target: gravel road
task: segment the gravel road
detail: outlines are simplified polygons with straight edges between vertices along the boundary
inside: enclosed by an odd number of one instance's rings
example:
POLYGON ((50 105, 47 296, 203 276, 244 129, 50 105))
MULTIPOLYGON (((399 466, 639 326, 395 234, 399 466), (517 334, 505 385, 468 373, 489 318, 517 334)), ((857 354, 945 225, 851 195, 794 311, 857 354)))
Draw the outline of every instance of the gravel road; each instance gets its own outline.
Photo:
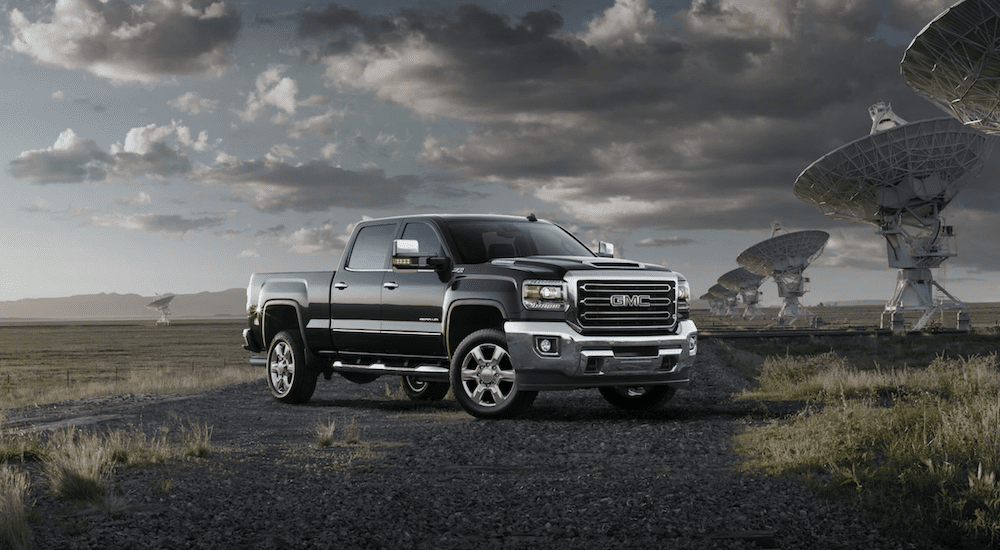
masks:
POLYGON ((31 465, 34 490, 32 538, 35 549, 328 548, 332 549, 707 548, 931 549, 935 545, 885 534, 848 504, 817 498, 796 481, 737 472, 738 458, 729 451, 730 437, 761 410, 757 403, 735 403, 728 397, 748 383, 716 358, 709 344, 702 345, 695 384, 658 411, 636 415, 616 411, 594 391, 544 392, 521 418, 503 421, 475 420, 449 400, 430 406, 384 396, 387 377, 363 386, 338 378, 321 380, 312 402, 298 407, 272 401, 263 382, 230 386, 191 396, 120 396, 10 412, 10 420, 22 428, 73 425, 102 430, 131 426, 152 432, 164 425, 175 429, 188 422, 213 426, 213 452, 207 457, 138 468, 118 468, 111 479, 117 496, 105 508, 64 502, 47 495, 36 465, 31 465), (333 446, 316 445, 315 426, 332 422, 338 427, 333 446), (358 443, 342 441, 345 428, 357 423, 358 443))

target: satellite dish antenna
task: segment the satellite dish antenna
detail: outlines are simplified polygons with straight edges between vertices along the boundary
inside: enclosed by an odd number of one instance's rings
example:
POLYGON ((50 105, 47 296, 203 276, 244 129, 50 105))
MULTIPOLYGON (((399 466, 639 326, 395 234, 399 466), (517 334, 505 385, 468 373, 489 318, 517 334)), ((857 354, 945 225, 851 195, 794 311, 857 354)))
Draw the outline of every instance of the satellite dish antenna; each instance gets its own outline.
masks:
POLYGON ((720 316, 730 316, 734 315, 734 309, 737 305, 739 293, 728 289, 720 284, 716 284, 709 288, 708 293, 715 297, 718 302, 717 310, 714 314, 720 316))
POLYGON ((1000 6, 993 0, 963 0, 940 14, 916 35, 905 52, 900 65, 901 74, 908 85, 925 98, 966 125, 990 134, 1000 134, 1000 6))
POLYGON ((897 268, 897 286, 882 315, 882 327, 887 313, 891 315, 893 331, 903 329, 903 311, 918 310, 926 312, 913 327, 921 331, 935 311, 942 309, 960 309, 960 321, 967 318, 963 305, 934 280, 930 270, 955 255, 953 227, 945 225, 941 211, 967 182, 966 176, 980 171, 991 144, 988 136, 949 117, 906 123, 891 113, 890 105, 878 102, 868 110, 875 124, 870 135, 847 144, 823 156, 804 170, 794 184, 794 192, 800 199, 813 204, 828 217, 875 225, 886 240, 889 266, 897 268), (879 121, 891 119, 902 122, 878 131, 879 121), (935 305, 932 295, 935 287, 945 298, 935 305))
POLYGON ((752 320, 758 316, 764 315, 758 306, 760 295, 759 287, 767 277, 750 272, 746 268, 740 267, 726 273, 718 278, 718 283, 725 288, 731 291, 737 292, 742 297, 745 307, 742 318, 752 320))
POLYGON ((815 230, 788 232, 777 221, 772 225, 772 237, 747 249, 737 257, 737 262, 752 273, 763 276, 772 276, 778 288, 778 294, 784 302, 778 316, 779 322, 784 324, 786 317, 791 317, 789 324, 793 323, 801 316, 810 314, 798 301, 808 290, 809 279, 804 276, 805 269, 820 256, 829 237, 827 232, 815 230))
POLYGON ((710 311, 710 315, 717 316, 723 315, 724 306, 723 305, 723 300, 707 292, 699 298, 709 303, 710 311))
POLYGON ((150 309, 154 309, 160 312, 161 316, 156 325, 163 324, 169 325, 169 304, 174 299, 175 295, 168 295, 170 296, 161 297, 145 306, 150 309))

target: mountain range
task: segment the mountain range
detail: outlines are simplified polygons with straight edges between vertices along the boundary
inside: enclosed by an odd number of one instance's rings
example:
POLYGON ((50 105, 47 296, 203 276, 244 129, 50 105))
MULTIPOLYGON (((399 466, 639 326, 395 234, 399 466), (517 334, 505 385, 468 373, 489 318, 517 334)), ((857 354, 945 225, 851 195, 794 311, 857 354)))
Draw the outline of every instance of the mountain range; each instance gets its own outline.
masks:
MULTIPOLYGON (((30 320, 102 320, 159 319, 160 313, 154 309, 147 308, 146 305, 165 296, 144 297, 136 294, 101 293, 58 298, 36 298, 13 301, 0 301, 0 321, 30 320)), ((236 288, 223 291, 176 295, 169 304, 170 318, 210 318, 245 317, 246 289, 236 288)))

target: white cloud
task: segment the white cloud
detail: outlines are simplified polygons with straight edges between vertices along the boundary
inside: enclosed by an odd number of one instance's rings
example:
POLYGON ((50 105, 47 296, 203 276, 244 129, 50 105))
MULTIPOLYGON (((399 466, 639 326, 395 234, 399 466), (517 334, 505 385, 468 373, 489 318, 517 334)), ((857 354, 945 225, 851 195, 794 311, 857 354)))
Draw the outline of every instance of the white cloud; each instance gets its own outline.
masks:
POLYGON ((277 144, 272 146, 268 154, 268 159, 279 160, 285 158, 297 158, 292 147, 286 144, 277 144))
POLYGON ((282 76, 286 67, 282 65, 270 65, 267 70, 259 74, 256 80, 256 91, 249 94, 247 99, 246 108, 237 114, 245 121, 252 121, 259 117, 269 105, 280 108, 286 115, 294 115, 297 107, 295 96, 298 91, 298 85, 294 79, 282 76))
POLYGON ((339 153, 339 143, 328 143, 322 147, 321 151, 321 155, 323 159, 328 160, 339 153))
POLYGON ((343 111, 328 110, 328 112, 301 120, 285 122, 285 130, 287 135, 295 139, 303 139, 309 136, 322 137, 328 136, 334 133, 335 129, 333 123, 335 119, 341 119, 345 116, 343 111))
POLYGON ((213 112, 216 106, 216 101, 201 97, 197 94, 193 92, 188 92, 167 103, 179 110, 197 115, 203 112, 213 112))
POLYGON ((198 219, 190 219, 177 215, 151 214, 119 214, 94 215, 89 221, 90 225, 105 227, 113 227, 131 230, 161 233, 180 237, 190 231, 196 231, 216 226, 224 221, 224 217, 205 217, 198 219))
POLYGON ((12 51, 28 55, 40 64, 74 70, 82 70, 117 83, 131 82, 154 83, 176 75, 198 74, 215 78, 227 70, 232 56, 230 50, 240 28, 240 17, 223 2, 217 2, 198 8, 192 0, 150 0, 144 5, 134 6, 121 2, 96 2, 85 0, 61 0, 56 2, 49 22, 32 22, 18 9, 11 10, 10 19, 13 39, 9 47, 12 51))
POLYGON ((56 183, 78 183, 86 181, 100 181, 106 178, 105 166, 112 160, 110 155, 101 150, 93 140, 80 138, 72 129, 67 129, 60 133, 54 145, 45 149, 24 151, 10 163, 9 170, 14 177, 39 184, 56 183))
POLYGON ((346 232, 336 231, 331 224, 328 223, 320 227, 304 228, 297 230, 290 235, 281 239, 284 244, 288 245, 292 252, 303 254, 315 254, 319 253, 330 254, 338 254, 342 252, 348 241, 353 225, 346 232))
POLYGON ((115 203, 124 206, 134 206, 148 205, 152 204, 152 198, 147 192, 140 192, 137 197, 133 198, 125 197, 121 197, 115 200, 115 203))

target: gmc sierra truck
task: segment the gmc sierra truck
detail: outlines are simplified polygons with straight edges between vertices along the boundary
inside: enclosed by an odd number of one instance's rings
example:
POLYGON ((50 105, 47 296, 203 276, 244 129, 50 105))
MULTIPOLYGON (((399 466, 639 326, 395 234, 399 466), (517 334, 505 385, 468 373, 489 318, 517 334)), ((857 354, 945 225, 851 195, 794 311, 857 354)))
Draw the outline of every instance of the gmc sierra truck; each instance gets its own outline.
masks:
POLYGON ((266 368, 266 381, 275 400, 301 404, 311 399, 320 373, 329 380, 335 372, 353 382, 367 383, 386 375, 398 376, 408 397, 417 400, 441 400, 451 390, 460 406, 474 417, 511 418, 529 408, 539 391, 597 388, 608 402, 623 409, 640 410, 656 407, 687 386, 697 350, 697 328, 689 316, 690 286, 683 276, 664 267, 614 258, 611 243, 600 243, 597 255, 561 226, 537 218, 488 215, 415 215, 362 221, 355 227, 335 272, 253 273, 247 291, 248 328, 243 331, 244 348, 255 353, 250 363, 266 368))

